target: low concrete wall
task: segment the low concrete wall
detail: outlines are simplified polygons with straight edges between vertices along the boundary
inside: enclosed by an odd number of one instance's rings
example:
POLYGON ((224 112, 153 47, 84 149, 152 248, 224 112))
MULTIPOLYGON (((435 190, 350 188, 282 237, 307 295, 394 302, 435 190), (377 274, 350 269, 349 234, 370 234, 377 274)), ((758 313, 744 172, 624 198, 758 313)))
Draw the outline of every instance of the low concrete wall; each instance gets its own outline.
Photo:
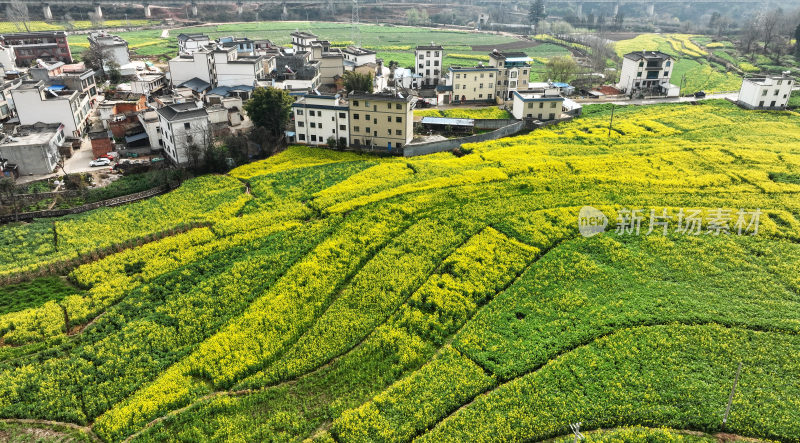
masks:
POLYGON ((465 143, 472 143, 498 139, 518 133, 523 129, 525 122, 514 120, 514 123, 505 126, 491 132, 460 138, 426 143, 406 145, 403 149, 403 157, 409 157, 430 154, 440 152, 449 151, 458 147, 465 143))
POLYGON ((474 119, 474 125, 475 129, 485 130, 486 129, 493 129, 491 130, 502 128, 518 121, 515 119, 474 119))
POLYGON ((80 213, 99 208, 116 206, 141 200, 165 193, 177 188, 178 186, 164 186, 136 193, 88 204, 83 205, 67 209, 47 210, 6 215, 0 217, 0 224, 3 224, 15 221, 27 221, 40 218, 48 218, 80 213))

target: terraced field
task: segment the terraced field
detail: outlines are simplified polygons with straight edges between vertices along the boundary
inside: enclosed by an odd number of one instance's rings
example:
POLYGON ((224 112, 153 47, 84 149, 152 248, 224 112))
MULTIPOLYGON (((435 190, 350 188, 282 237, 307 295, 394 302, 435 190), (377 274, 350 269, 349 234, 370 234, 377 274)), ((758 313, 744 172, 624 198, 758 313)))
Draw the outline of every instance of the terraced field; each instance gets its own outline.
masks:
POLYGON ((0 289, 0 435, 75 435, 77 439, 152 441, 571 441, 570 423, 580 422, 588 441, 714 442, 719 431, 755 439, 796 442, 800 433, 800 192, 800 114, 792 112, 745 112, 724 101, 618 108, 609 132, 610 107, 590 105, 580 119, 512 138, 464 146, 463 158, 444 153, 415 158, 378 158, 296 146, 274 157, 235 169, 228 175, 199 177, 168 194, 150 200, 61 219, 0 227, 0 289), (609 218, 605 232, 588 238, 578 234, 578 211, 589 204, 609 218), (722 421, 739 363, 742 368, 725 428, 722 421), (52 295, 42 290, 41 279, 58 279, 52 295), (642 215, 638 236, 633 219, 624 215, 642 215))

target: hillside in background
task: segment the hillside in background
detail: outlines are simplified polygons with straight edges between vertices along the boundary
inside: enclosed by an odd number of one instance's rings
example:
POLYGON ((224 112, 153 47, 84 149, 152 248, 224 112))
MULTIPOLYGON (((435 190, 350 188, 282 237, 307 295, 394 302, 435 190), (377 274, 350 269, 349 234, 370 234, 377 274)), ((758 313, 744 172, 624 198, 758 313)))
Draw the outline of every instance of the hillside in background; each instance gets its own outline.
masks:
POLYGON ((724 101, 616 108, 610 130, 610 106, 588 106, 582 118, 516 137, 463 146, 464 157, 444 153, 415 158, 380 158, 297 146, 271 158, 237 168, 228 175, 199 176, 170 193, 141 202, 0 229, 0 418, 62 421, 62 426, 0 421, 0 433, 46 432, 112 441, 217 440, 268 441, 508 441, 571 440, 569 423, 582 422, 584 430, 619 428, 587 434, 597 441, 716 441, 707 435, 722 431, 722 420, 739 363, 742 367, 725 432, 758 439, 797 441, 800 429, 800 203, 800 113, 744 111, 724 101), (609 218, 606 232, 586 239, 578 233, 578 211, 589 204, 609 218), (629 227, 625 210, 641 210, 641 231, 629 227), (689 213, 703 225, 701 231, 687 230, 689 213), (752 217, 760 210, 757 233, 752 217))

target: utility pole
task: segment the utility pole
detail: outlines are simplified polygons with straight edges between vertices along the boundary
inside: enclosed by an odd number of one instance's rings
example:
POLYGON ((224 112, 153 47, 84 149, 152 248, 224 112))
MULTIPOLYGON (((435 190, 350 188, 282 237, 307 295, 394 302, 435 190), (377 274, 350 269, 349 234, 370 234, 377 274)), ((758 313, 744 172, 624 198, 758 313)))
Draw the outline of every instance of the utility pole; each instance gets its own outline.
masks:
POLYGON ((359 9, 358 0, 353 0, 352 5, 351 25, 352 25, 351 35, 351 39, 354 45, 361 47, 361 39, 359 25, 359 9))
POLYGON ((743 363, 739 362, 733 386, 730 394, 725 412, 722 423, 722 430, 724 430, 726 425, 729 414, 732 404, 732 402, 738 382, 740 374, 742 368, 742 364, 743 363))
POLYGON ((615 109, 615 105, 612 103, 610 120, 609 124, 608 133, 608 138, 610 138, 611 131, 612 129, 614 114, 615 109))

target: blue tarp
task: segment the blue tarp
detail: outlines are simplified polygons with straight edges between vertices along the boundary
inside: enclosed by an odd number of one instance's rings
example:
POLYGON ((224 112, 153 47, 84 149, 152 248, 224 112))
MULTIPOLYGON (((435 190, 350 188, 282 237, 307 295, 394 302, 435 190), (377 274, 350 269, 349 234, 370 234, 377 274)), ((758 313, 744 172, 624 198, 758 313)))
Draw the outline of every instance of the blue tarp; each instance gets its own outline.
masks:
POLYGON ((47 89, 57 91, 65 90, 67 87, 64 85, 52 85, 46 88, 47 89))
POLYGON ((125 139, 126 143, 130 143, 136 141, 142 140, 148 137, 148 134, 145 132, 141 133, 129 136, 125 136, 125 139))

